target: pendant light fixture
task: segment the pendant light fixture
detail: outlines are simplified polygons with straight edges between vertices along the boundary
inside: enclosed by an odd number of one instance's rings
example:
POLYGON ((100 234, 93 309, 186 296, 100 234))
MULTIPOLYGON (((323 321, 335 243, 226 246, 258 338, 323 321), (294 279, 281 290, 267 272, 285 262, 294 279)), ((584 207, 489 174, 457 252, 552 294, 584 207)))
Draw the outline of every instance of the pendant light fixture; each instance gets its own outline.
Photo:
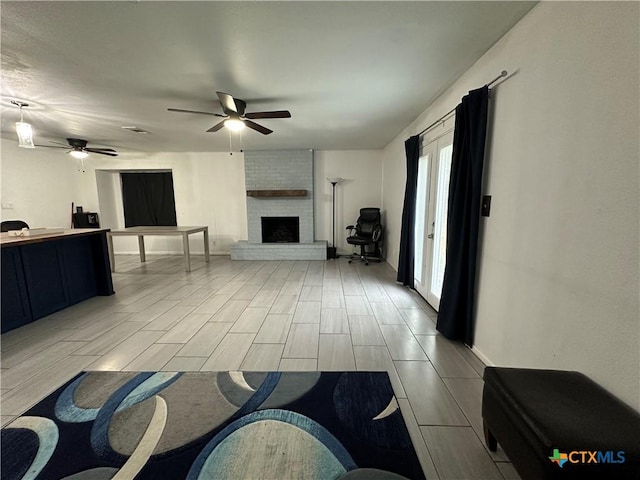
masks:
POLYGON ((23 115, 22 108, 30 105, 23 102, 13 100, 10 102, 20 108, 20 121, 15 124, 19 142, 18 146, 24 148, 35 148, 33 141, 33 133, 32 128, 30 124, 23 121, 23 115))

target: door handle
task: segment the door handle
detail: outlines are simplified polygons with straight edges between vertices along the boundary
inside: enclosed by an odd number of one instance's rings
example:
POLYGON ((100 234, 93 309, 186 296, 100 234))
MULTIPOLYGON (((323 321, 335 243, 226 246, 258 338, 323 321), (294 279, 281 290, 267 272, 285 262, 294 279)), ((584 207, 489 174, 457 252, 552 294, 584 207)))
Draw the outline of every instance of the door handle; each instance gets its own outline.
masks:
POLYGON ((434 238, 434 234, 432 233, 430 234, 429 235, 428 233, 427 238, 432 239, 434 238))

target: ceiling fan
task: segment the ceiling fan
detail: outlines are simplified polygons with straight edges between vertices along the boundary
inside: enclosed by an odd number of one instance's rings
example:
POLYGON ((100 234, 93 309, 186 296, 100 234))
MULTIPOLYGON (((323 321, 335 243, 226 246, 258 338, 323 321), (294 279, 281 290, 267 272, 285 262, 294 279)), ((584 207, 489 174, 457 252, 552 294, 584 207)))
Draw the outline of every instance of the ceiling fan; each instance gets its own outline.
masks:
POLYGON ((240 130, 246 126, 265 135, 272 133, 273 131, 252 121, 252 119, 283 118, 290 118, 292 114, 287 110, 256 112, 251 112, 245 113, 246 101, 235 98, 229 94, 220 91, 216 92, 224 113, 224 114, 206 112, 171 108, 168 108, 168 111, 209 115, 223 118, 225 119, 207 130, 207 132, 216 132, 226 126, 230 130, 235 131, 240 130))
POLYGON ((38 145, 35 146, 39 147, 52 148, 67 149, 69 154, 75 158, 82 159, 86 158, 89 153, 93 153, 111 156, 117 156, 116 150, 108 148, 101 148, 87 147, 87 140, 75 138, 66 138, 68 145, 58 142, 50 142, 62 146, 38 145))

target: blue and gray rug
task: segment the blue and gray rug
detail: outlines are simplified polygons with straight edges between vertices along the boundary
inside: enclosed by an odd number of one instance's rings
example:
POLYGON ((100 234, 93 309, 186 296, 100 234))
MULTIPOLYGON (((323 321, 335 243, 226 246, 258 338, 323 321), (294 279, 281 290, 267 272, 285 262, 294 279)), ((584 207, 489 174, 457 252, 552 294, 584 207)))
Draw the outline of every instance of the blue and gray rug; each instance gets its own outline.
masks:
POLYGON ((139 479, 309 479, 374 480, 425 479, 386 373, 382 372, 197 372, 181 373, 159 372, 86 372, 79 375, 1 430, 1 479, 72 479, 76 480, 139 479))

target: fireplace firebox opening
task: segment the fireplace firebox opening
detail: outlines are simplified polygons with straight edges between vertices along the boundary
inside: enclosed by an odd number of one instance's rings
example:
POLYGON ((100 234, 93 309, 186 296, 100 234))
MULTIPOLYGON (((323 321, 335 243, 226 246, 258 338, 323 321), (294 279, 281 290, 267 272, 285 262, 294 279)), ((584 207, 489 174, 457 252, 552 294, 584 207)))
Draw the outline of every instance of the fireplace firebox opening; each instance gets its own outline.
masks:
POLYGON ((262 243, 300 243, 299 228, 299 217, 261 217, 262 231, 262 243))

